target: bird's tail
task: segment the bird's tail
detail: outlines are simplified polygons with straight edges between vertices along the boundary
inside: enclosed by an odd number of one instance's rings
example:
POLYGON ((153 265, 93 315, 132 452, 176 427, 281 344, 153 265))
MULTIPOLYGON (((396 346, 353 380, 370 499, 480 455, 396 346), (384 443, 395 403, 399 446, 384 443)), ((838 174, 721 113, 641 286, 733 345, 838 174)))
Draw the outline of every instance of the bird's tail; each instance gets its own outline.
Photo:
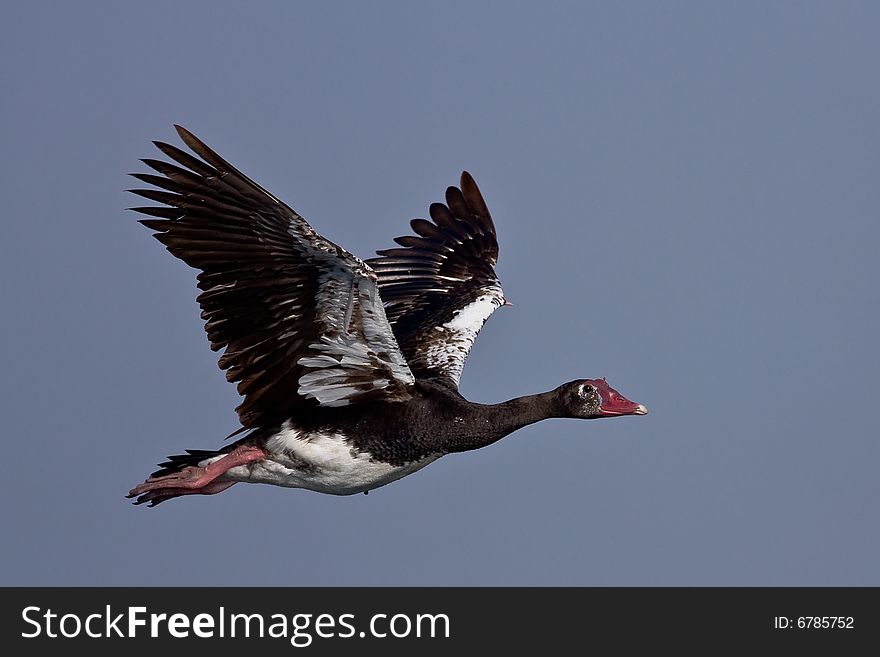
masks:
POLYGON ((204 464, 205 461, 225 454, 232 450, 236 445, 233 443, 219 450, 207 450, 187 449, 185 454, 170 455, 165 462, 159 463, 159 469, 149 475, 153 478, 179 472, 184 468, 188 466, 193 466, 197 467, 204 464))

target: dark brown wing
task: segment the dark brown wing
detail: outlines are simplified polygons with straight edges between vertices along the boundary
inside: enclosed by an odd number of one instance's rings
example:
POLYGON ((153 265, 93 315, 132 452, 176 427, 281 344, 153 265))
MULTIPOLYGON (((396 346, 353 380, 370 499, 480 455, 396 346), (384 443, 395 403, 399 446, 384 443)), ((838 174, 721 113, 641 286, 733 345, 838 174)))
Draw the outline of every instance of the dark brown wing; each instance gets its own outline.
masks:
POLYGON ((407 399, 414 379, 398 347, 383 310, 373 272, 363 262, 316 233, 302 217, 229 164, 189 132, 176 125, 179 136, 201 160, 167 143, 153 142, 175 164, 151 159, 142 161, 161 175, 131 174, 154 188, 129 190, 165 206, 132 208, 153 218, 141 220, 174 255, 199 271, 198 286, 202 291, 198 298, 212 350, 225 350, 218 363, 245 398, 237 410, 244 428, 253 428, 283 421, 301 406, 336 406, 379 398, 391 401, 407 399))
POLYGON ((379 257, 366 261, 379 276, 379 289, 392 329, 413 373, 418 377, 445 380, 457 388, 466 357, 482 325, 495 309, 504 303, 504 296, 494 270, 498 255, 498 244, 494 225, 483 197, 470 174, 462 172, 461 188, 449 187, 446 193, 446 204, 433 203, 429 210, 432 221, 413 219, 410 224, 416 235, 399 237, 394 240, 402 247, 378 251, 379 257))

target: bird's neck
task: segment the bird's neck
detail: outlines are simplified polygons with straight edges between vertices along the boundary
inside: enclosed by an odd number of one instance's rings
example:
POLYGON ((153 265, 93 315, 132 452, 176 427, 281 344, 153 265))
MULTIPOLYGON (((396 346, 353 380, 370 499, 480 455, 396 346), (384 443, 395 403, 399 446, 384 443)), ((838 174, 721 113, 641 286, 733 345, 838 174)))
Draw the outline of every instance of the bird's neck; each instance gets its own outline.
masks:
POLYGON ((560 417, 555 400, 554 391, 519 397, 500 403, 487 405, 468 402, 468 411, 462 419, 462 430, 449 437, 448 451, 457 452, 477 449, 493 443, 518 429, 542 420, 554 417, 560 417))

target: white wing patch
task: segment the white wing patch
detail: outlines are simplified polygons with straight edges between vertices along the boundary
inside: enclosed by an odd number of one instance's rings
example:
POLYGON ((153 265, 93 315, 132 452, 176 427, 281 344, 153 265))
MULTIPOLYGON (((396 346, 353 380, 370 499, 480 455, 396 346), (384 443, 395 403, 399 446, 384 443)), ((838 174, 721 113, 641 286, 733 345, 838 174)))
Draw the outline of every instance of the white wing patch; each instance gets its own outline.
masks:
POLYGON ((398 347, 379 297, 376 282, 367 276, 355 275, 343 268, 336 268, 320 276, 317 300, 318 315, 325 329, 319 342, 308 345, 312 354, 299 359, 298 364, 310 370, 300 377, 298 393, 304 397, 316 399, 321 405, 333 407, 346 405, 356 396, 372 391, 394 390, 413 385, 415 379, 398 347))
POLYGON ((484 290, 484 294, 455 312, 452 319, 441 325, 433 328, 425 353, 425 360, 429 368, 444 372, 458 385, 467 356, 480 330, 490 315, 505 302, 502 288, 494 286, 484 290))

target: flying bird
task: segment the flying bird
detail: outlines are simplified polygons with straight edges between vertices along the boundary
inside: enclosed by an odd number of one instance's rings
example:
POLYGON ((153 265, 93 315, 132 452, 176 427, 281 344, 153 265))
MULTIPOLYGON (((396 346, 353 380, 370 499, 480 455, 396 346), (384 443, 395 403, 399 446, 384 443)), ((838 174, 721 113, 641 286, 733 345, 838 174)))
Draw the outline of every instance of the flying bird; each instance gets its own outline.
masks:
POLYGON ((199 303, 212 350, 221 351, 219 365, 244 399, 236 409, 242 426, 228 438, 241 436, 218 450, 191 450, 172 456, 127 496, 152 506, 183 495, 218 493, 239 482, 262 483, 339 495, 364 493, 413 473, 446 454, 482 448, 527 425, 549 418, 600 418, 646 414, 648 409, 623 397, 602 378, 573 380, 551 391, 487 405, 468 401, 458 391, 464 362, 484 322, 499 307, 508 305, 494 269, 498 255, 496 229, 482 195, 470 173, 462 172, 460 186, 447 188, 444 202, 430 205, 429 218, 410 221, 413 234, 395 238, 398 247, 377 252, 378 257, 363 261, 317 233, 302 216, 228 163, 186 129, 175 125, 179 137, 195 156, 165 142, 153 142, 170 161, 142 159, 155 173, 130 174, 150 187, 128 191, 162 205, 130 208, 148 217, 140 220, 171 253, 198 271, 199 303))

